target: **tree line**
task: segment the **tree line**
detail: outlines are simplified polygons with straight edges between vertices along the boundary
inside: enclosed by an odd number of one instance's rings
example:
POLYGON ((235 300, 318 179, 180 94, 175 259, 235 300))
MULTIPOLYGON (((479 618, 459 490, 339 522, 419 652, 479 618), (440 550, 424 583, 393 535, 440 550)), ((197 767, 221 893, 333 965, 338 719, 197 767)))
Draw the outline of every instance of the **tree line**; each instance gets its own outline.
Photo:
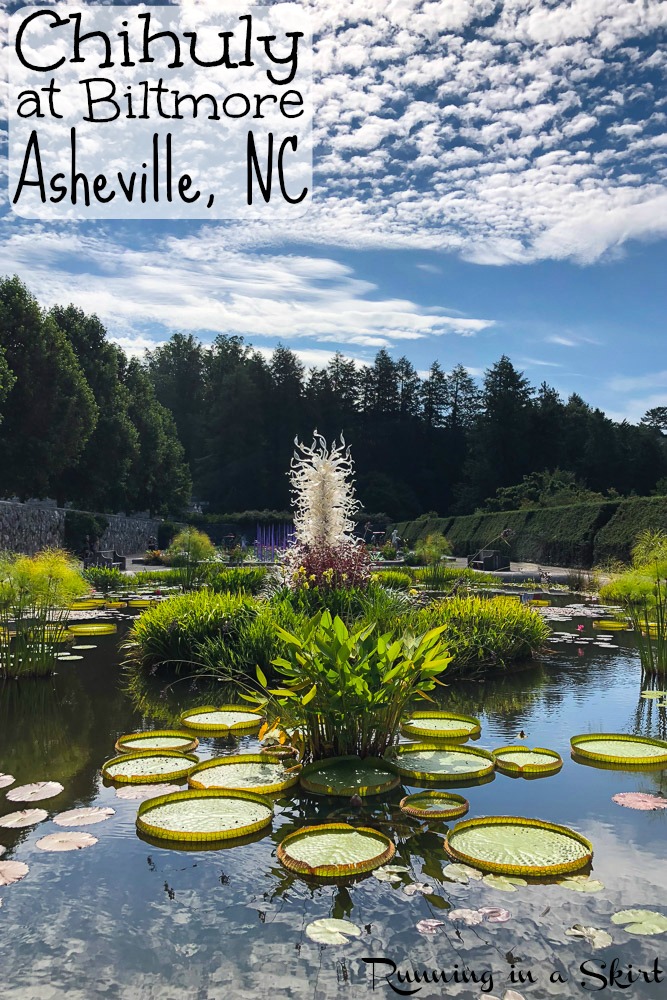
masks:
POLYGON ((649 410, 640 425, 614 422, 575 393, 565 401, 546 382, 535 388, 505 355, 492 365, 478 384, 461 364, 446 372, 436 360, 423 378, 406 357, 395 359, 382 348, 371 365, 358 366, 337 352, 326 367, 307 371, 294 352, 279 345, 268 359, 238 336, 218 336, 210 346, 179 332, 138 361, 110 342, 100 320, 70 305, 44 310, 17 277, 0 280, 0 490, 4 496, 52 496, 89 510, 147 510, 178 515, 192 495, 212 512, 289 508, 288 470, 295 436, 309 441, 314 426, 329 439, 342 433, 352 448, 358 494, 366 510, 404 520, 424 512, 467 513, 481 507, 501 510, 509 504, 563 502, 598 496, 661 493, 667 476, 667 409, 649 410))

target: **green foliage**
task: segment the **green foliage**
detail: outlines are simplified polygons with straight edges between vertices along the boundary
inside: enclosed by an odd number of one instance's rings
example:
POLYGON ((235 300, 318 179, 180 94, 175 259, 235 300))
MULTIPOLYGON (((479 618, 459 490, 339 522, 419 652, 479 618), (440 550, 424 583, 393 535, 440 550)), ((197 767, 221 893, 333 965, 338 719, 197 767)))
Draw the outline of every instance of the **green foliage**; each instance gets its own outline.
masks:
POLYGON ((77 565, 66 552, 59 550, 45 550, 33 556, 3 557, 0 563, 0 677, 43 676, 52 673, 55 665, 57 645, 52 640, 64 633, 69 615, 68 606, 73 600, 89 592, 89 585, 82 577, 77 565))
POLYGON ((522 481, 517 485, 499 488, 493 497, 486 500, 482 508, 488 511, 498 511, 515 510, 519 508, 536 508, 562 506, 578 503, 588 503, 601 502, 610 498, 589 489, 570 471, 556 469, 552 471, 540 471, 524 476, 522 481))
POLYGON ((395 546, 389 541, 384 543, 380 550, 380 554, 384 560, 391 561, 397 559, 397 550, 395 546))
POLYGON ((632 562, 634 567, 645 567, 653 563, 667 560, 667 532, 662 528, 646 529, 640 532, 632 548, 632 562))
POLYGON ((267 571, 266 567, 249 567, 245 568, 233 567, 221 567, 214 565, 209 567, 205 583, 216 593, 224 592, 237 593, 244 592, 256 595, 266 583, 267 571))
POLYGON ((216 550, 208 535, 189 526, 180 531, 173 539, 164 557, 169 564, 178 568, 180 572, 180 583, 184 590, 189 590, 199 585, 206 580, 211 564, 216 557, 216 550))
POLYGON ((116 568, 96 567, 91 567, 83 571, 83 576, 96 590, 106 593, 112 590, 120 590, 127 587, 128 581, 124 574, 116 568))
POLYGON ((64 546, 74 554, 82 554, 87 544, 94 545, 100 538, 107 528, 109 523, 106 517, 81 511, 68 510, 65 515, 64 534, 64 546))
POLYGON ((158 524, 157 541, 157 549, 162 550, 168 548, 169 545, 174 537, 180 529, 180 526, 168 520, 164 520, 158 524))
POLYGON ((466 590, 483 587, 497 586, 501 584, 500 578, 490 573, 443 564, 432 565, 415 570, 414 575, 415 581, 429 589, 450 593, 462 589, 466 590))
POLYGON ((157 570, 144 570, 136 572, 130 576, 125 576, 126 589, 132 586, 140 587, 150 585, 158 587, 166 587, 181 586, 182 574, 180 569, 157 570))
POLYGON ((413 585, 413 578, 410 572, 397 570, 377 570, 372 575, 372 581, 376 582, 386 587, 398 590, 405 590, 410 589, 413 585))
POLYGON ((416 545, 415 553, 422 563, 431 566, 433 566, 440 562, 443 557, 452 553, 451 545, 443 535, 436 533, 432 533, 424 537, 419 539, 416 545))
POLYGON ((444 625, 442 640, 452 657, 451 670, 468 674, 491 667, 505 668, 518 661, 527 659, 542 648, 551 632, 543 618, 536 612, 510 597, 481 598, 475 595, 451 598, 433 603, 415 613, 410 620, 410 626, 417 632, 444 625))
POLYGON ((372 625, 350 631, 342 620, 325 611, 308 620, 296 634, 280 629, 279 634, 285 644, 286 654, 273 660, 281 678, 281 688, 266 688, 271 700, 267 708, 281 718, 286 717, 301 733, 306 743, 306 756, 311 759, 350 755, 379 757, 395 741, 401 717, 407 705, 433 688, 437 677, 447 666, 449 659, 440 640, 440 629, 435 629, 418 638, 409 637, 395 638, 390 632, 380 636, 372 625))

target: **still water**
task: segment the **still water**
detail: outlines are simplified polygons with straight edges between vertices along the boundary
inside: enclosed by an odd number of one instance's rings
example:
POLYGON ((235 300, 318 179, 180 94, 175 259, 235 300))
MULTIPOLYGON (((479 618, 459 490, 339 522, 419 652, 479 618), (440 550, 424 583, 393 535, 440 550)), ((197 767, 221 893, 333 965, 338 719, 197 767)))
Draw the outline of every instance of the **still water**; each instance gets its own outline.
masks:
MULTIPOLYGON (((582 642, 551 646, 547 656, 524 672, 479 683, 450 682, 442 706, 482 718, 482 736, 473 745, 490 749, 517 742, 558 750, 565 763, 556 776, 530 780, 496 775, 492 783, 454 787, 470 800, 469 817, 502 813, 535 817, 574 827, 594 844, 593 876, 606 887, 595 895, 573 892, 554 884, 531 884, 509 894, 476 882, 461 886, 444 878, 443 824, 427 828, 403 817, 397 802, 415 787, 407 784, 382 800, 366 799, 360 817, 390 834, 398 847, 394 861, 412 870, 395 886, 368 875, 340 884, 320 884, 288 873, 276 859, 276 845, 290 829, 331 816, 345 820, 348 807, 343 801, 289 793, 277 800, 273 825, 256 839, 221 850, 182 850, 140 839, 135 832, 136 802, 120 800, 100 779, 100 764, 113 755, 117 735, 171 723, 179 710, 202 702, 186 682, 162 698, 157 685, 147 689, 141 705, 125 691, 118 647, 122 635, 94 637, 80 661, 62 662, 54 679, 0 686, 0 771, 16 776, 16 784, 55 779, 66 788, 58 797, 37 803, 52 815, 77 806, 110 805, 116 814, 104 823, 84 828, 100 840, 88 850, 58 854, 35 849, 36 840, 59 829, 49 820, 26 830, 0 830, 3 860, 24 860, 31 868, 24 881, 0 889, 0 997, 4 1000, 117 1000, 198 1000, 256 997, 310 998, 396 996, 395 988, 423 998, 497 996, 512 988, 527 998, 599 996, 667 997, 666 982, 629 982, 640 968, 655 980, 654 962, 667 969, 667 934, 640 938, 611 923, 611 915, 621 909, 644 908, 667 913, 667 810, 640 812, 615 805, 611 796, 624 790, 667 794, 667 771, 603 770, 573 762, 569 752, 569 736, 587 732, 634 732, 665 738, 665 710, 640 697, 641 676, 631 634, 615 633, 610 650, 584 641, 594 635, 590 617, 575 613, 571 621, 552 627, 575 632, 582 642), (331 916, 351 919, 363 935, 345 945, 318 946, 305 935, 305 927, 314 919, 331 916), (447 920, 449 908, 508 908, 510 920, 470 927, 447 920), (575 923, 608 930, 613 945, 595 952, 586 941, 564 935, 575 923), (390 965, 363 961, 385 959, 399 971, 443 970, 450 982, 401 984, 390 965), (427 917, 444 921, 431 936, 420 933, 415 925, 427 917), (403 888, 410 880, 430 884, 431 893, 408 895, 403 888), (611 960, 617 959, 617 981, 609 983, 611 960), (530 973, 535 982, 519 984, 530 973)), ((200 758, 255 750, 255 739, 200 738, 200 758)), ((23 806, 8 801, 1 790, 0 816, 23 806)))

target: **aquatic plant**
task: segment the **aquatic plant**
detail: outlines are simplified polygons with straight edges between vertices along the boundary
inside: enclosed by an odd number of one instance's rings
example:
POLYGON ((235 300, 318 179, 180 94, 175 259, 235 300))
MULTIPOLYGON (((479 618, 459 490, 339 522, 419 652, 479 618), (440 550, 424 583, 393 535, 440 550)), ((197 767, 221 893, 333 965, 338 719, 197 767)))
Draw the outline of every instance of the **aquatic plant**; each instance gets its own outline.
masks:
POLYGON ((69 603, 89 592, 90 586, 83 578, 75 561, 63 550, 49 549, 32 556, 6 556, 0 560, 0 677, 43 676, 52 673, 56 662, 56 643, 64 634, 69 616, 69 603))
POLYGON ((255 595, 261 590, 266 580, 268 570, 264 567, 224 567, 213 564, 209 568, 205 578, 206 585, 216 593, 247 593, 255 595))
POLYGON ((667 558, 628 570, 606 584, 600 590, 601 600, 620 606, 634 627, 644 679, 666 678, 667 674, 667 558))
POLYGON ((436 533, 432 533, 418 540, 415 547, 415 555, 424 565, 437 565, 443 557, 452 554, 452 549, 450 544, 443 534, 436 533))
POLYGON ((89 567, 83 571, 83 576, 94 589, 103 593, 107 593, 110 591, 118 591, 127 587, 128 581, 124 574, 116 568, 102 567, 89 567))
POLYGON ((285 655, 273 661, 281 680, 281 688, 272 689, 260 671, 257 676, 266 693, 256 698, 271 722, 275 717, 285 718, 303 737, 306 757, 315 760, 335 756, 381 757, 387 748, 395 742, 401 717, 408 703, 432 690, 449 659, 440 641, 441 629, 433 629, 419 637, 395 637, 390 633, 378 635, 373 625, 350 631, 342 620, 324 611, 306 622, 297 634, 277 629, 285 645, 285 655))
POLYGON ((449 593, 474 589, 500 586, 502 582, 499 577, 492 574, 467 568, 457 567, 442 563, 438 563, 433 565, 420 568, 414 571, 415 582, 423 585, 429 589, 449 593))
POLYGON ((467 595, 434 602, 410 616, 409 626, 417 632, 438 626, 444 626, 443 639, 452 658, 450 669, 468 673, 493 667, 505 668, 516 661, 529 658, 543 647, 551 631, 541 615, 510 597, 501 596, 489 598, 467 595))
POLYGON ((407 590, 413 586, 413 577, 410 572, 398 570, 378 570, 373 573, 371 579, 385 587, 398 590, 407 590))

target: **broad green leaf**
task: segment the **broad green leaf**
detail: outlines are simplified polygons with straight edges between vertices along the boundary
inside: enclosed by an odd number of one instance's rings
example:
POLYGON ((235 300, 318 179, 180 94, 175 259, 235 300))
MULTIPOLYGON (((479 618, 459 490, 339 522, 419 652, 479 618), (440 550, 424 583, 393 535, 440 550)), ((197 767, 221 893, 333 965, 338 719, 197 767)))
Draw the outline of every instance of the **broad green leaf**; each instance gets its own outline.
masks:
POLYGON ((488 874, 483 877, 482 882, 486 885, 499 891, 510 892, 517 892, 517 886, 523 886, 527 885, 526 880, 519 877, 488 874))
POLYGON ((258 680, 260 684, 263 688, 268 688, 268 682, 266 677, 264 673, 261 669, 259 665, 256 665, 256 675, 258 680))
POLYGON ((305 929, 306 935, 315 942, 321 944, 346 944, 350 938, 361 937, 361 929, 351 921, 333 918, 323 918, 314 921, 307 925, 305 929))
POLYGON ((614 924, 625 925, 625 930, 631 933, 639 935, 654 935, 667 932, 667 916, 658 912, 644 909, 628 909, 613 914, 611 919, 614 924))
POLYGON ((600 881, 586 876, 571 876, 560 881, 558 884, 565 888, 575 891, 585 893, 597 893, 605 888, 604 884, 600 881))
POLYGON ((311 688, 309 692, 301 699, 301 705, 306 706, 314 698, 317 692, 317 686, 315 683, 311 688))

